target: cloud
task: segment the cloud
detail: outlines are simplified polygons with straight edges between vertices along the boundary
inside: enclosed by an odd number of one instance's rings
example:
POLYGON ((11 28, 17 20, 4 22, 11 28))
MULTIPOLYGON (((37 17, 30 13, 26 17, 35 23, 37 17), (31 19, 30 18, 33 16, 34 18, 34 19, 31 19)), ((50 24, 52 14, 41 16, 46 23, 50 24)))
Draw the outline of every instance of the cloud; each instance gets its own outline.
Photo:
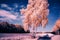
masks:
POLYGON ((0 16, 5 16, 6 18, 16 20, 17 16, 16 16, 12 14, 8 11, 2 10, 0 10, 0 16))
POLYGON ((8 7, 7 8, 8 10, 12 10, 14 8, 8 7))
POLYGON ((20 8, 25 8, 25 6, 24 5, 20 5, 20 8))
POLYGON ((5 4, 1 4, 1 7, 7 7, 9 6, 5 4))
POLYGON ((14 9, 10 7, 6 4, 1 4, 1 7, 4 8, 9 9, 7 10, 11 10, 14 9))
POLYGON ((3 22, 4 21, 4 22, 8 22, 13 24, 18 23, 19 24, 20 23, 21 24, 21 19, 19 15, 18 12, 15 13, 13 14, 12 12, 9 11, 6 11, 6 10, 0 10, 0 16, 1 18, 0 18, 0 21, 2 21, 3 22), (2 17, 1 16, 2 16, 2 17))
POLYGON ((18 10, 19 5, 17 4, 12 4, 13 6, 6 4, 0 4, 1 5, 0 14, 0 19, 1 21, 5 21, 6 23, 6 21, 10 23, 19 23, 21 20, 20 16, 19 11, 15 11, 18 10))
POLYGON ((16 2, 14 5, 15 8, 18 8, 18 4, 16 2))

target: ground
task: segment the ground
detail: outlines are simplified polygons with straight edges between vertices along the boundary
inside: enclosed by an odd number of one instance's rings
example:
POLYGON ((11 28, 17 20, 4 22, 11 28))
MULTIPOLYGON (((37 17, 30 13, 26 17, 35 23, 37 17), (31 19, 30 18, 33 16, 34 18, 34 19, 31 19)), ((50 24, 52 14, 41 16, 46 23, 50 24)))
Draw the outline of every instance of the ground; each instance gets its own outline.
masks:
MULTIPOLYGON (((37 34, 36 38, 32 38, 32 34, 28 33, 24 34, 22 34, 10 33, 6 34, 8 33, 0 33, 0 40, 38 40, 38 37, 41 36, 43 37, 43 35, 46 35, 44 34, 42 35, 43 34, 38 35, 40 34, 37 34)), ((51 34, 49 34, 51 38, 51 40, 59 40, 60 39, 60 35, 55 35, 51 36, 51 34)), ((48 39, 47 38, 47 40, 48 40, 48 39)), ((50 39, 49 38, 49 40, 50 40, 50 39)))

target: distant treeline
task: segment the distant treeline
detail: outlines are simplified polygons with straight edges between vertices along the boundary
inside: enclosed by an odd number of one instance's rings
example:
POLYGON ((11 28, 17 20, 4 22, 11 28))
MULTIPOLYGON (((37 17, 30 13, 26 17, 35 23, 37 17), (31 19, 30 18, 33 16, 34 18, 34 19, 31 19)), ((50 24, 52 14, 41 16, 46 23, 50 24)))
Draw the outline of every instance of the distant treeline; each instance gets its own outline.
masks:
POLYGON ((29 30, 26 32, 24 30, 24 28, 20 25, 9 24, 8 22, 0 22, 0 33, 28 33, 31 32, 29 30))

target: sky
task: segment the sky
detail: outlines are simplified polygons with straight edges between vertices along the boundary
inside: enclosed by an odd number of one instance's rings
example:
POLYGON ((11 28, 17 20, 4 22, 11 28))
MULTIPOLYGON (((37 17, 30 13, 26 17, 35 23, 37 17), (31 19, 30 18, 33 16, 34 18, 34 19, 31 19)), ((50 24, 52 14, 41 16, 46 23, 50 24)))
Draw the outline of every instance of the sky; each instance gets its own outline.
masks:
MULTIPOLYGON (((21 16, 22 16, 20 13, 20 9, 25 8, 26 8, 27 4, 28 4, 28 0, 1 0, 0 3, 0 22, 4 21, 5 23, 6 21, 12 24, 18 24, 23 25, 21 16)), ((43 31, 50 32, 52 29, 56 21, 56 20, 60 18, 60 0, 48 0, 49 6, 50 7, 48 7, 50 11, 48 17, 48 25, 47 23, 46 28, 38 27, 37 30, 38 32, 43 31)))

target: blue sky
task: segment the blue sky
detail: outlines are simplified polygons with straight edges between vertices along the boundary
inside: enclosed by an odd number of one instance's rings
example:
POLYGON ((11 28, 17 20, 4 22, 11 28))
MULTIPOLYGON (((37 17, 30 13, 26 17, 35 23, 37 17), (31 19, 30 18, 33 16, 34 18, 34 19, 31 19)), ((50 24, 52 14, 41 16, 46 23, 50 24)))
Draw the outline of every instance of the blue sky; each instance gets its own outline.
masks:
MULTIPOLYGON (((6 21, 13 24, 18 24, 22 25, 23 24, 22 21, 21 17, 19 16, 21 16, 20 11, 21 8, 26 8, 28 1, 29 0, 1 0, 0 3, 0 23, 2 21, 6 21), (3 12, 3 13, 2 14, 2 12, 3 12), (5 14, 5 15, 4 16, 4 14, 5 14), (11 18, 11 16, 12 16, 12 17, 11 18)), ((42 30, 47 31, 51 31, 56 21, 56 20, 60 18, 60 0, 48 0, 49 6, 49 10, 50 10, 49 14, 48 19, 49 20, 47 26, 46 24, 46 28, 43 29, 40 27, 37 28, 37 31, 44 31, 42 30)))

